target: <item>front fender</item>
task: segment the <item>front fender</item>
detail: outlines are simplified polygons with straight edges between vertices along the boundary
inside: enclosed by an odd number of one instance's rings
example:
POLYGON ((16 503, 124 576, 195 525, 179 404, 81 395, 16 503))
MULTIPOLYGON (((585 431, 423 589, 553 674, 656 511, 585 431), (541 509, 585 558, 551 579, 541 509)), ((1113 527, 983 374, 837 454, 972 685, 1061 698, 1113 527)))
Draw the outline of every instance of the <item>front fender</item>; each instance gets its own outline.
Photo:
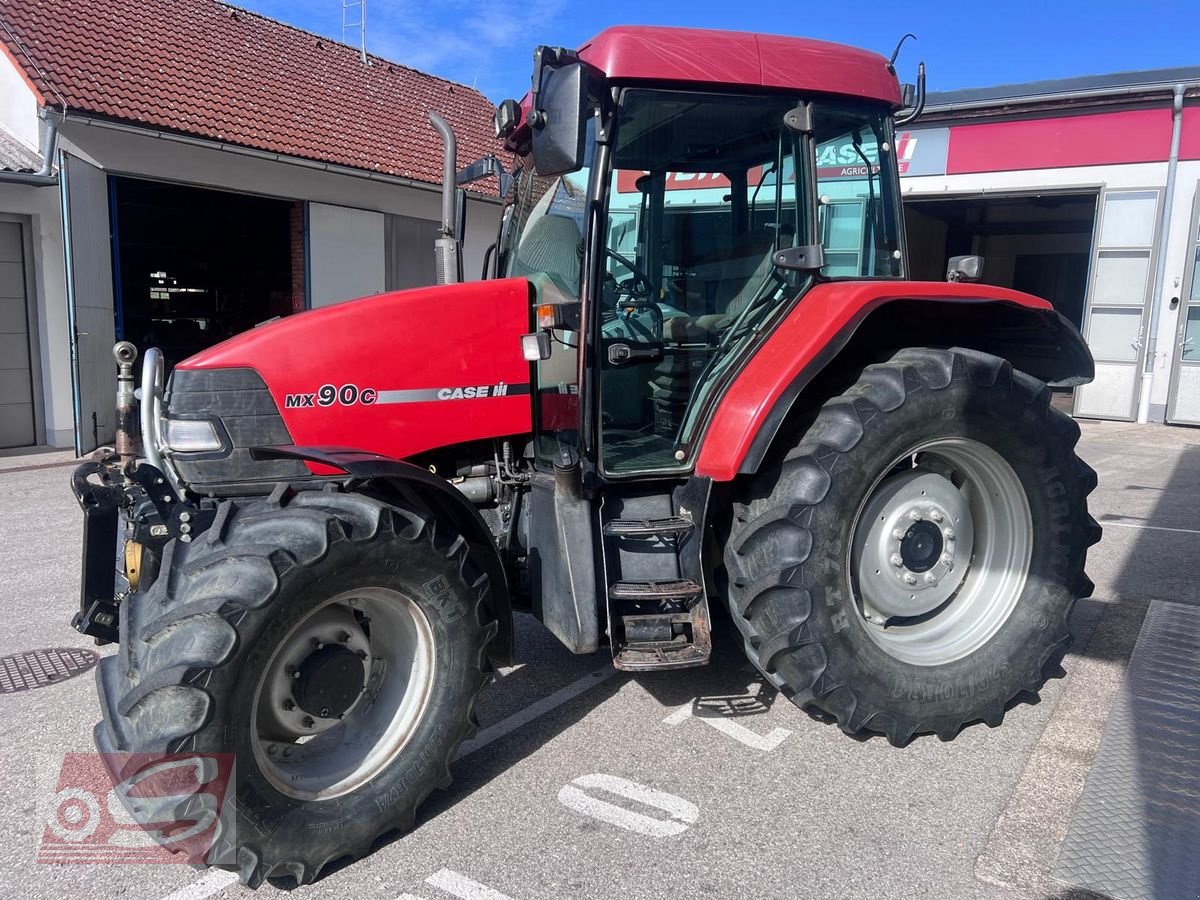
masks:
POLYGON ((499 631, 487 653, 495 666, 510 663, 512 652, 512 605, 504 566, 488 527, 479 513, 463 494, 446 481, 417 465, 377 454, 343 447, 307 447, 279 446, 254 448, 250 453, 254 459, 296 459, 343 471, 353 479, 351 488, 376 495, 392 495, 409 499, 414 496, 434 514, 450 522, 459 533, 471 543, 484 565, 492 588, 492 610, 499 624, 499 631))
POLYGON ((1001 356, 1020 369, 1054 386, 1072 386, 1090 382, 1095 372, 1092 357, 1079 331, 1045 300, 1017 291, 983 284, 883 281, 831 282, 814 286, 770 335, 726 391, 703 436, 695 472, 722 482, 757 470, 787 416, 815 378, 835 363, 869 362, 882 351, 907 346, 964 346, 1001 356))

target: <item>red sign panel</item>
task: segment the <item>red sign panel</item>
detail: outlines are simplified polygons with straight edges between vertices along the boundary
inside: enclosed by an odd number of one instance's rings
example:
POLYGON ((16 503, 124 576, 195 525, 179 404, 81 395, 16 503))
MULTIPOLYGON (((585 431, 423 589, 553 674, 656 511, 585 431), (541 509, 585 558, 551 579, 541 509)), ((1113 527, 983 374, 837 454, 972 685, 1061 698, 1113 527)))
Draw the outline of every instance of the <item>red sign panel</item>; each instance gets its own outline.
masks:
POLYGON ((1182 112, 1181 140, 1180 145, 1180 159, 1200 160, 1200 107, 1185 107, 1182 112))
POLYGON ((1068 117, 956 126, 952 129, 946 172, 953 174, 1165 161, 1168 157, 1172 123, 1171 109, 1161 108, 1068 117))

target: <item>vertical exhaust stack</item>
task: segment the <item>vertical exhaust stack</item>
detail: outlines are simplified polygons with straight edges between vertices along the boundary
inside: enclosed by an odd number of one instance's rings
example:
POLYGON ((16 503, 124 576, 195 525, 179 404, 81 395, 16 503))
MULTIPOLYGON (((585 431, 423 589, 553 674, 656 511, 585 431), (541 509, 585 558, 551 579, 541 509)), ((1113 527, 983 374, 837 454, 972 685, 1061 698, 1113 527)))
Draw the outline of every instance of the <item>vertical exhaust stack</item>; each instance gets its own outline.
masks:
POLYGON ((461 236, 457 232, 455 209, 456 189, 456 139, 451 128, 444 118, 435 112, 429 112, 429 119, 442 138, 444 146, 441 235, 435 242, 436 278, 438 284, 459 283, 462 279, 460 249, 461 236))

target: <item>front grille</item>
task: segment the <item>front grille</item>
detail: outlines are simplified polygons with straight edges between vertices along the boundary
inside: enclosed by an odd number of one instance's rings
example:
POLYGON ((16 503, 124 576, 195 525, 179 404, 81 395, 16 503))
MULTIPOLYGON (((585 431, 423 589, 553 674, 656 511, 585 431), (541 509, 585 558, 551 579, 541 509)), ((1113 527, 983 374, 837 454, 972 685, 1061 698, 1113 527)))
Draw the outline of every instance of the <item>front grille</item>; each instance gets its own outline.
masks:
POLYGON ((273 398, 261 376, 251 368, 224 368, 220 369, 176 369, 171 376, 165 397, 167 416, 178 418, 209 418, 219 420, 232 446, 216 453, 172 454, 171 458, 181 480, 195 492, 220 495, 233 491, 239 493, 282 480, 295 480, 310 477, 304 462, 296 460, 253 460, 249 451, 255 447, 289 445, 293 443, 273 398))

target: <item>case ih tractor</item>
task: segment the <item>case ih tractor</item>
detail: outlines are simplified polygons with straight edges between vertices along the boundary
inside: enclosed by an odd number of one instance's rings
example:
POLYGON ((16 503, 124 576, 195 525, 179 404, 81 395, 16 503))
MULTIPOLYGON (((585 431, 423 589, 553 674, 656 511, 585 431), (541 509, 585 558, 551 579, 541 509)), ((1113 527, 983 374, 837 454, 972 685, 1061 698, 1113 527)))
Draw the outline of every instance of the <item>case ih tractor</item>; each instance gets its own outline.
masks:
MULTIPOLYGON (((1089 591, 1084 556, 1100 534, 1085 505, 1096 476, 1074 453, 1078 426, 1050 404, 1051 387, 1086 383, 1094 370, 1082 337, 1041 298, 973 282, 980 260, 954 259, 948 283, 907 281, 895 127, 919 113, 925 90, 900 87, 891 60, 860 50, 796 38, 676 29, 612 28, 577 51, 540 48, 528 98, 499 105, 495 124, 517 164, 485 281, 458 284, 453 139, 448 133, 444 236, 437 244, 444 285, 369 297, 271 322, 179 363, 164 386, 162 354, 150 348, 143 360, 138 451, 131 345, 119 345, 118 442, 80 467, 73 481, 87 520, 80 631, 121 645, 97 670, 103 717, 94 734, 102 751, 236 754, 237 819, 226 864, 252 886, 269 877, 311 881, 330 860, 364 855, 381 834, 410 828, 422 799, 447 783, 457 747, 477 729, 473 707, 492 667, 510 655, 513 609, 528 609, 575 654, 607 647, 615 667, 633 672, 698 667, 710 660, 712 605, 724 604, 749 661, 799 706, 823 709, 846 733, 878 732, 898 746, 921 732, 949 739, 970 722, 998 724, 1015 696, 1037 690, 1068 644, 1067 613, 1089 591)), ((494 161, 465 169, 458 182, 497 168, 494 161)))

